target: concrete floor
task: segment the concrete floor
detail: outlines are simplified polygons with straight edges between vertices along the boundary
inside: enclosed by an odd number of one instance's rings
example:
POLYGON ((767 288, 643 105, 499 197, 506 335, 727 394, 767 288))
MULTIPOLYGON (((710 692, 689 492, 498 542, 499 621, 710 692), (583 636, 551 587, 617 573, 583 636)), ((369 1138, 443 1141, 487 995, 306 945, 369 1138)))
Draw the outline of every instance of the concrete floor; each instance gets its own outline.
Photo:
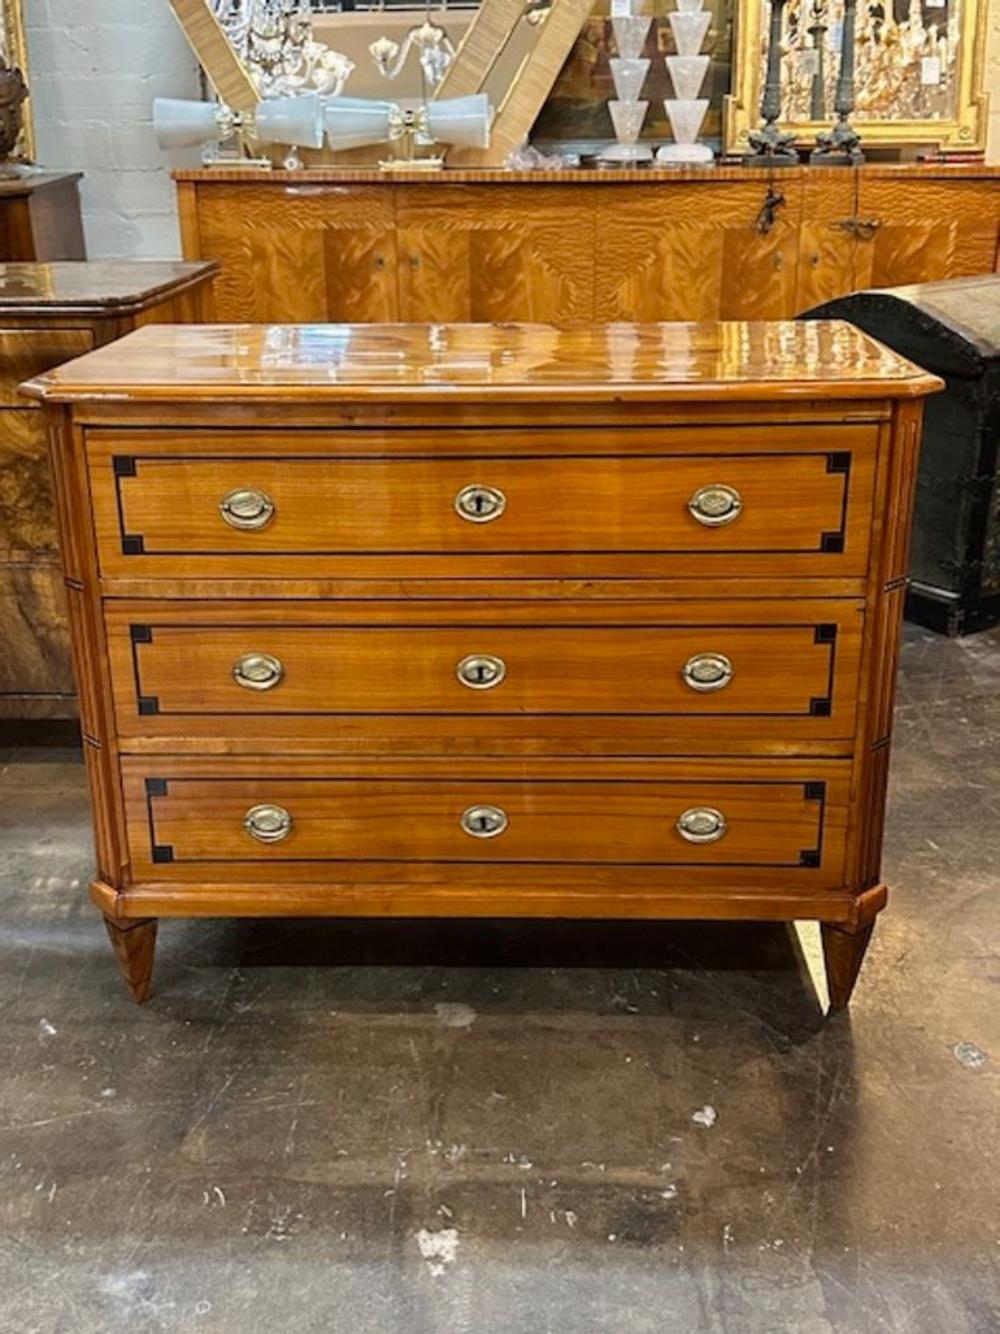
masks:
POLYGON ((28 1334, 153 1331, 524 1334, 757 1334, 891 1331, 895 1334, 986 1334, 1000 1329, 998 877, 1000 858, 1000 632, 955 643, 907 629, 885 860, 895 894, 877 929, 851 1014, 824 1022, 809 978, 815 935, 775 926, 440 923, 168 922, 161 926, 155 999, 142 1010, 131 1006, 84 888, 90 861, 82 768, 72 751, 0 752, 0 1330, 28 1334), (718 1112, 711 1127, 693 1119, 706 1104, 718 1112))

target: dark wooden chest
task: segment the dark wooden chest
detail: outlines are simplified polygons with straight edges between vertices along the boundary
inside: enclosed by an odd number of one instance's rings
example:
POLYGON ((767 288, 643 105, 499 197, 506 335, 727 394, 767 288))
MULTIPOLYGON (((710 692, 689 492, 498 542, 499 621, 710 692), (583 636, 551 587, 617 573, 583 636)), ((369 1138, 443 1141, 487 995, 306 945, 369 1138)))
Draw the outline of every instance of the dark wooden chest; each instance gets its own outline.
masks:
POLYGON ((952 636, 985 629, 1000 621, 1000 484, 998 448, 1000 433, 1000 275, 986 275, 879 290, 861 291, 808 310, 801 319, 845 318, 898 352, 946 379, 947 391, 930 399, 926 409, 911 558, 911 584, 906 603, 907 618, 952 636))

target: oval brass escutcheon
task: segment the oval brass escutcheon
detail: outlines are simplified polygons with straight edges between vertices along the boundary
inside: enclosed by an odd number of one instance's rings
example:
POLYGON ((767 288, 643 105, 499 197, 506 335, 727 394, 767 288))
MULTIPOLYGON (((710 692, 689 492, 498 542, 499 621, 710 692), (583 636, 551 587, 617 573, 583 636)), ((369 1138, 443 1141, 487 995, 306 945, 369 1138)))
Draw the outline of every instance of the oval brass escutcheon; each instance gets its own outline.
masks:
POLYGON ((272 499, 263 491, 251 488, 241 488, 229 492, 220 502, 219 508, 225 522, 236 529, 245 530, 258 530, 263 528, 272 520, 276 508, 272 499))
POLYGON ((743 503, 740 493, 734 488, 724 484, 712 484, 698 489, 691 497, 688 503, 689 512, 702 525, 711 527, 727 525, 737 519, 742 511, 743 503))
POLYGON ((691 689, 701 693, 706 693, 719 690, 728 685, 733 675, 733 666, 731 660, 724 654, 710 652, 697 654, 688 659, 682 670, 682 675, 685 682, 691 689))
POLYGON ((284 674, 283 663, 276 657, 267 653, 250 652, 237 659, 232 668, 232 675, 237 684, 246 689, 264 691, 271 689, 279 684, 284 674))
POLYGON ((720 839, 727 831, 727 823, 723 814, 715 808, 697 807, 686 810, 678 819, 676 825, 677 830, 684 839, 692 843, 709 843, 720 839))
POLYGON ((494 520, 502 514, 506 506, 506 497, 500 489, 482 484, 472 484, 461 489, 455 497, 454 506, 459 515, 470 522, 483 523, 494 520))
POLYGON ((244 827, 253 838, 263 843, 277 843, 287 837, 291 830, 293 821, 289 811, 280 805, 262 804, 253 807, 247 811, 243 821, 244 827))
POLYGON ((463 657, 456 666, 456 675, 461 683, 471 689, 480 690, 490 689, 500 684, 506 675, 506 665, 503 659, 495 655, 477 654, 463 657))
POLYGON ((483 839, 495 837, 501 834, 507 829, 509 822, 506 813, 503 809, 493 805, 474 805, 466 809, 461 816, 461 826, 466 833, 474 837, 483 839))

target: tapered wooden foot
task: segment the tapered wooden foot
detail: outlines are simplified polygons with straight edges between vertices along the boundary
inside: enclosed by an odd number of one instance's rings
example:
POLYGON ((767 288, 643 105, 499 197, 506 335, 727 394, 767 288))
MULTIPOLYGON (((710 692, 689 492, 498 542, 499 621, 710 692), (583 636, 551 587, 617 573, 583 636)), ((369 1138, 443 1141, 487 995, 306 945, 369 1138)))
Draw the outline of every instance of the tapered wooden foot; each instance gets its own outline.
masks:
POLYGON ((123 976, 136 1003, 142 1004, 150 995, 158 919, 114 920, 104 917, 106 928, 123 976))
POLYGON ((874 921, 850 930, 835 924, 823 923, 821 927, 828 988, 831 1010, 840 1010, 848 1006, 874 927, 874 921))

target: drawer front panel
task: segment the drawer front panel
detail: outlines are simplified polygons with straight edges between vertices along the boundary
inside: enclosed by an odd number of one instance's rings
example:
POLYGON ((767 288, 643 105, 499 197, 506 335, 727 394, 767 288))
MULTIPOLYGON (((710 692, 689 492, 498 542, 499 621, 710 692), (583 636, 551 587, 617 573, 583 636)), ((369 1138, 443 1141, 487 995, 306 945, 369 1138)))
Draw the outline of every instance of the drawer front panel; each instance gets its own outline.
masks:
MULTIPOLYGON (((852 603, 807 603, 796 621, 795 603, 756 604, 762 624, 727 623, 728 608, 697 603, 693 608, 590 607, 591 623, 572 624, 581 611, 562 608, 562 623, 512 627, 501 609, 493 622, 463 624, 463 605, 440 604, 427 612, 447 624, 405 624, 421 615, 398 603, 379 610, 379 624, 355 624, 351 613, 299 605, 240 611, 220 604, 196 617, 182 604, 115 609, 109 616, 109 637, 118 726, 122 735, 183 733, 192 724, 214 720, 217 733, 240 735, 278 719, 304 718, 307 730, 326 717, 379 714, 522 718, 528 715, 636 715, 687 720, 693 733, 708 719, 727 719, 734 733, 793 727, 795 734, 848 738, 853 733, 862 618, 852 603), (600 624, 614 613, 631 615, 638 624, 600 624), (314 621, 296 625, 296 611, 314 621)), ((560 608, 535 608, 535 617, 560 621, 560 608)))
POLYGON ((179 778, 161 763, 154 774, 129 766, 135 772, 126 785, 134 875, 144 879, 197 878, 213 881, 294 873, 296 867, 309 879, 333 863, 380 863, 405 876, 405 867, 426 864, 510 865, 515 864, 648 866, 681 876, 703 868, 717 878, 780 875, 815 885, 836 884, 842 872, 844 795, 841 785, 805 777, 739 778, 711 774, 659 781, 620 779, 607 772, 584 779, 423 776, 302 777, 275 764, 262 777, 212 777, 190 772, 179 778))
POLYGON ((287 575, 323 569, 382 574, 395 568, 490 575, 522 568, 538 573, 580 568, 582 556, 655 572, 669 555, 675 566, 711 574, 736 557, 745 571, 791 568, 820 575, 862 573, 868 562, 874 451, 827 450, 733 456, 693 452, 634 457, 471 457, 467 458, 221 457, 94 455, 92 477, 102 569, 106 575, 287 575))

